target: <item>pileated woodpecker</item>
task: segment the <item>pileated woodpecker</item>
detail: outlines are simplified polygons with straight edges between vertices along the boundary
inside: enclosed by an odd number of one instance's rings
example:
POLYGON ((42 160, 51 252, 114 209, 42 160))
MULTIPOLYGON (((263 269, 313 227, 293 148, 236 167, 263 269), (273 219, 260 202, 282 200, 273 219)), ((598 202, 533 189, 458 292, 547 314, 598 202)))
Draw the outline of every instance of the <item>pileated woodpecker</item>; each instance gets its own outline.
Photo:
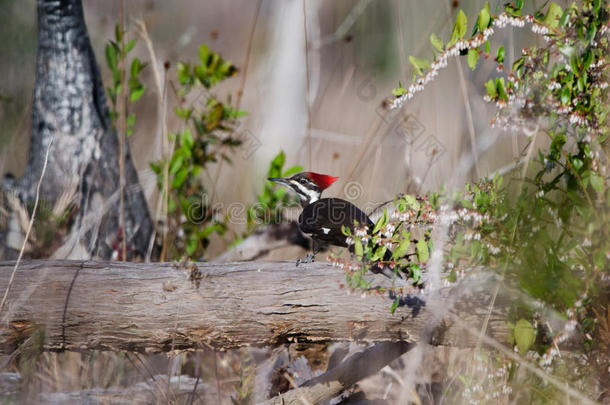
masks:
MULTIPOLYGON (((374 224, 365 213, 353 204, 340 198, 321 198, 321 193, 339 178, 312 172, 301 172, 289 178, 269 178, 269 180, 287 187, 297 193, 303 209, 298 219, 299 229, 305 234, 311 236, 313 243, 312 252, 304 259, 298 259, 296 265, 314 261, 315 257, 322 245, 327 244, 349 248, 353 251, 353 246, 347 243, 347 238, 342 231, 342 225, 353 231, 356 223, 362 226, 367 226, 369 230, 373 230, 374 224)), ((374 266, 372 270, 376 272, 381 272, 389 276, 394 274, 386 267, 374 266)), ((389 260, 393 254, 388 250, 383 260, 389 260)))

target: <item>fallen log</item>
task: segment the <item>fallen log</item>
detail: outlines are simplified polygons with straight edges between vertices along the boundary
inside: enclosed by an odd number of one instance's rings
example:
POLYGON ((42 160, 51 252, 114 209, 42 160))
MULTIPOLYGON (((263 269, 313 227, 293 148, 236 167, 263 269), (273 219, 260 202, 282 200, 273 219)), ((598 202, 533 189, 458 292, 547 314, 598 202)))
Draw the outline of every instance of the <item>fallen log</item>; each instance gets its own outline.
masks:
MULTIPOLYGON (((471 283, 441 290, 435 297, 435 305, 426 305, 425 297, 414 297, 390 314, 391 301, 387 295, 354 293, 343 287, 344 272, 324 263, 313 263, 295 269, 293 262, 198 263, 185 266, 169 263, 147 263, 64 261, 24 261, 18 269, 5 307, 0 316, 0 353, 10 353, 33 336, 39 336, 44 350, 103 350, 153 352, 210 348, 222 350, 251 345, 275 345, 287 342, 322 342, 355 340, 365 342, 400 341, 413 342, 430 335, 432 344, 467 346, 476 345, 476 335, 464 332, 463 325, 478 329, 489 315, 486 332, 489 337, 504 343, 509 332, 505 323, 505 306, 500 298, 496 298, 494 309, 488 314, 492 293, 489 283, 471 283), (435 314, 431 307, 452 308, 451 317, 435 314), (456 318, 463 324, 459 329, 452 326, 456 318)), ((0 292, 6 289, 14 262, 0 262, 0 292)))

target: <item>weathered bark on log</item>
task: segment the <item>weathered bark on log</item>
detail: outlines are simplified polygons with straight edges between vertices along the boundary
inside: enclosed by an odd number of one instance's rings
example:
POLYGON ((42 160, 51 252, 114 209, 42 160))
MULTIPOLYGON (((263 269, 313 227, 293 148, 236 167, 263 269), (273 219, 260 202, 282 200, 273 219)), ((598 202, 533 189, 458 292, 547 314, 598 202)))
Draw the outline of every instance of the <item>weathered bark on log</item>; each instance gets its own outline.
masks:
MULTIPOLYGON (((32 134, 27 166, 24 176, 19 180, 5 179, 2 185, 3 192, 17 193, 26 208, 35 198, 36 187, 40 179, 46 152, 52 140, 47 167, 42 185, 40 199, 51 208, 64 194, 73 195, 78 210, 71 229, 75 236, 64 250, 67 258, 110 258, 119 238, 125 235, 130 257, 146 255, 153 229, 146 202, 127 146, 125 154, 125 231, 119 232, 119 148, 117 135, 111 124, 101 77, 85 24, 81 0, 38 0, 38 49, 36 65, 36 81, 33 101, 32 134)), ((6 229, 0 229, 0 255, 3 249, 6 258, 14 257, 21 243, 6 243, 6 229)))
MULTIPOLYGON (((218 264, 205 263, 185 269, 169 263, 107 263, 64 261, 27 261, 18 270, 2 316, 0 328, 0 352, 10 353, 37 329, 44 331, 44 347, 49 350, 119 350, 152 352, 209 347, 220 350, 249 345, 273 345, 292 341, 315 342, 356 340, 366 342, 397 341, 415 341, 432 333, 432 344, 468 346, 476 343, 477 338, 439 318, 421 298, 414 298, 391 314, 389 297, 374 294, 364 297, 340 287, 344 280, 344 272, 321 262, 295 268, 293 262, 249 262, 218 264)), ((467 288, 462 285, 442 290, 434 300, 443 308, 453 308, 452 314, 477 330, 487 315, 492 288, 487 284, 469 280, 467 288)), ((504 342, 508 334, 502 298, 498 297, 487 328, 487 335, 504 342)), ((13 262, 0 262, 0 292, 6 287, 13 266, 13 262)))

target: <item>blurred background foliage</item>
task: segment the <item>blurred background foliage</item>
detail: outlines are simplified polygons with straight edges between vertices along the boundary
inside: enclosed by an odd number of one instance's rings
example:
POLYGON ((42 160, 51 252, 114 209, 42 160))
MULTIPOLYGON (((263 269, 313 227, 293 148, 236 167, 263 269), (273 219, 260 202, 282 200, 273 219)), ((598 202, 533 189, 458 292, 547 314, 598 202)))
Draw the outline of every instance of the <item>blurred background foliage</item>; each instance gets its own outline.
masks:
MULTIPOLYGON (((302 168, 341 177, 325 195, 346 198, 368 211, 402 193, 409 195, 439 191, 444 184, 447 195, 508 166, 523 156, 531 140, 524 134, 490 127, 497 108, 484 100, 499 96, 484 85, 495 75, 495 63, 480 63, 473 72, 466 57, 450 61, 449 66, 398 114, 390 116, 383 107, 397 82, 410 83, 412 68, 408 56, 433 60, 430 33, 449 39, 458 9, 463 9, 471 25, 485 1, 306 1, 268 1, 261 3, 232 0, 217 2, 139 0, 127 2, 129 38, 138 38, 135 27, 143 21, 149 34, 158 67, 166 65, 169 107, 202 97, 203 102, 192 107, 166 111, 170 133, 163 132, 162 108, 152 69, 138 69, 139 78, 148 89, 130 105, 137 118, 128 142, 153 214, 158 211, 165 177, 172 176, 171 204, 167 203, 177 230, 184 223, 185 245, 170 243, 178 250, 167 255, 176 259, 184 250, 189 257, 210 259, 246 235, 262 217, 277 223, 284 219, 277 206, 292 203, 288 194, 264 181, 267 176, 286 176, 302 168), (196 67, 208 64, 210 54, 222 62, 211 78, 201 78, 196 67), (208 222, 203 227, 191 218, 194 194, 208 195, 195 216, 208 222), (213 122, 227 129, 227 138, 218 138, 206 125, 213 122), (236 202, 249 207, 233 217, 223 207, 236 202), (168 141, 177 145, 171 158, 164 160, 163 145, 168 141), (208 148, 225 141, 228 147, 210 154, 208 148)), ((512 262, 508 271, 499 272, 570 321, 579 321, 591 359, 607 348, 607 317, 603 311, 607 293, 596 288, 607 270, 607 248, 591 238, 608 230, 593 218, 596 208, 607 209, 607 190, 602 196, 605 202, 581 212, 577 195, 564 197, 544 166, 531 168, 545 176, 509 191, 495 182, 467 186, 459 207, 493 213, 494 224, 482 224, 475 234, 467 230, 457 234, 451 258, 458 267, 460 257, 497 268, 512 262), (592 244, 596 254, 593 263, 581 257, 592 244), (580 221, 571 224, 560 208, 580 221), (582 231, 583 217, 591 225, 582 231)), ((23 174, 30 133, 30 104, 33 92, 36 33, 34 0, 18 2, 0 1, 0 23, 3 31, 0 92, 0 174, 23 174)), ((508 394, 504 374, 508 374, 516 386, 530 382, 533 388, 524 397, 539 389, 550 401, 556 396, 544 392, 544 381, 536 381, 505 358, 478 355, 476 371, 458 373, 466 390, 472 389, 472 398, 484 401, 486 392, 475 391, 483 375, 501 375, 497 393, 508 394)), ((106 86, 113 83, 113 70, 104 66, 104 49, 114 34, 119 2, 85 2, 86 20, 106 86)), ((557 340, 538 334, 538 314, 516 308, 510 318, 515 348, 543 366, 557 340)), ((505 29, 495 35, 489 53, 498 57, 508 68, 519 59, 522 47, 544 45, 544 40, 527 30, 505 29)), ((418 283, 423 265, 429 259, 428 235, 415 243, 418 263, 409 263, 409 275, 418 283)), ((551 138, 537 137, 532 149, 550 150, 549 159, 560 165, 563 156, 551 154, 564 146, 554 133, 551 138)), ((152 56, 141 39, 132 54, 146 65, 152 56)), ((421 201, 404 197, 405 205, 419 213, 421 201)), ((570 359, 551 372, 561 375, 570 366, 570 359)), ((601 195, 599 179, 593 176, 590 186, 601 195)), ((490 13, 498 13, 503 2, 491 2, 490 13)), ((351 279, 354 286, 369 287, 360 277, 351 279)), ((546 2, 533 1, 526 6, 533 11, 546 2)), ((282 257, 294 259, 295 253, 281 252, 282 257)), ((373 258, 376 250, 361 248, 373 258)), ((580 388, 586 390, 590 380, 584 379, 580 388)), ((436 208, 438 203, 430 196, 430 207, 436 208)))
MULTIPOLYGON (((472 135, 482 143, 496 133, 489 127, 490 109, 477 95, 485 94, 483 84, 493 67, 484 67, 474 72, 463 68, 464 86, 460 86, 459 73, 454 63, 397 117, 387 118, 381 106, 399 79, 406 83, 410 77, 409 55, 432 57, 428 39, 431 31, 447 38, 458 6, 470 14, 483 7, 484 1, 440 2, 394 1, 309 1, 304 9, 298 2, 263 2, 251 37, 258 2, 225 1, 218 3, 181 1, 170 5, 161 1, 126 1, 129 39, 138 38, 136 24, 145 22, 159 65, 170 61, 168 77, 176 82, 178 60, 193 60, 203 42, 241 70, 246 64, 245 56, 250 39, 252 47, 240 108, 249 114, 240 120, 235 134, 249 134, 257 147, 247 153, 234 152, 231 165, 210 161, 209 174, 199 176, 216 201, 252 203, 260 191, 272 159, 283 149, 288 167, 295 165, 341 177, 327 195, 348 198, 368 210, 402 192, 413 193, 437 189, 452 177, 454 167, 472 152, 472 135), (466 112, 466 99, 475 118, 471 129, 466 112), (346 189, 354 180, 360 185, 356 193, 346 194, 346 189), (303 15, 307 20, 307 50, 303 33, 303 15), (433 160, 428 154, 435 148, 438 152, 433 160)), ((0 173, 22 174, 28 145, 36 41, 35 2, 28 0, 18 3, 2 1, 3 33, 0 96, 0 117, 3 126, 0 135, 0 173)), ((138 118, 129 140, 137 169, 154 214, 156 210, 156 176, 148 164, 161 158, 163 139, 160 129, 160 108, 152 69, 146 67, 139 76, 148 89, 130 108, 138 118)), ((119 13, 118 2, 84 2, 88 30, 107 86, 112 83, 112 73, 104 64, 105 45, 112 39, 119 13)), ((495 140, 488 150, 478 154, 478 163, 462 181, 474 180, 511 162, 525 144, 525 140, 507 136, 495 140)), ((513 51, 526 42, 539 40, 526 33, 507 30, 503 38, 507 51, 507 63, 512 63, 513 51)), ((221 101, 241 88, 243 71, 215 86, 214 93, 221 101)), ((144 63, 150 62, 150 54, 141 39, 131 52, 144 63)), ((215 256, 232 242, 232 238, 213 241, 208 255, 215 256)), ((246 210, 241 219, 232 218, 237 234, 247 228, 246 210)), ((168 111, 168 128, 179 128, 181 118, 168 111)), ((176 94, 168 90, 168 105, 176 105, 176 94)))

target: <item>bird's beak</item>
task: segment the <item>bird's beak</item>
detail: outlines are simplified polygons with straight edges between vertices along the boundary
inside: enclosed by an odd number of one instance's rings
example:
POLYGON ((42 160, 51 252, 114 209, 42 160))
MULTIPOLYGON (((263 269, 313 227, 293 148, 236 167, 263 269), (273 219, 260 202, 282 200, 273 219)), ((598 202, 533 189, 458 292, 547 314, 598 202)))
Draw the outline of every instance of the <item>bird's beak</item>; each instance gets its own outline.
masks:
POLYGON ((268 180, 282 185, 289 186, 290 184, 288 180, 289 179, 281 178, 268 178, 268 180))

